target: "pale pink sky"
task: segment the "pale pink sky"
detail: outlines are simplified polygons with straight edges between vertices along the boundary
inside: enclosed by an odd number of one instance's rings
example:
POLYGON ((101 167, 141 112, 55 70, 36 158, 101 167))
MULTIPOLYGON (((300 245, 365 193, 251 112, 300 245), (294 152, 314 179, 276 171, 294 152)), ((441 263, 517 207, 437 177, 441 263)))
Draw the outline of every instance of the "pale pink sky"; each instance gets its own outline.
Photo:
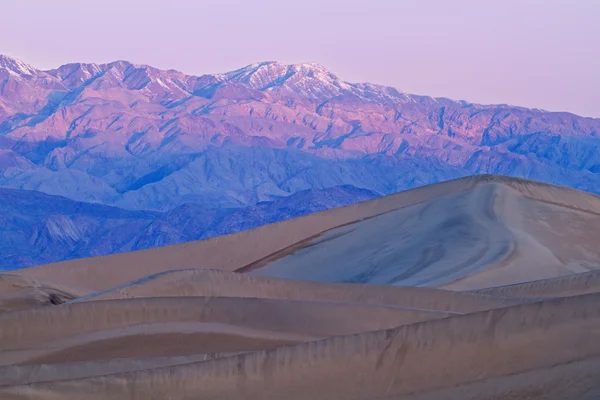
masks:
POLYGON ((410 93, 449 97, 483 103, 505 103, 558 111, 567 110, 581 115, 600 117, 600 1, 593 0, 192 0, 1 0, 0 53, 13 56, 40 68, 52 68, 67 62, 105 62, 120 59, 197 74, 227 71, 258 61, 273 60, 289 63, 311 61, 323 64, 342 79, 353 82, 362 81, 391 85, 410 93))

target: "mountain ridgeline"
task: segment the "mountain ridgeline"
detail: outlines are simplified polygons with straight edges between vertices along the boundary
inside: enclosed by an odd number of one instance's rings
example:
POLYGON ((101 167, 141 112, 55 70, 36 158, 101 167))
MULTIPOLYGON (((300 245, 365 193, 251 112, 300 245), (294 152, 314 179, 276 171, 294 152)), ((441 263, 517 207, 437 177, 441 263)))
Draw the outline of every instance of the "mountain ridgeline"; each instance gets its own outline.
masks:
POLYGON ((3 214, 1 268, 14 268, 65 259, 158 246, 222 234, 432 183, 474 174, 497 174, 528 178, 600 194, 600 119, 504 105, 486 105, 406 94, 394 88, 371 84, 346 82, 316 63, 285 65, 274 62, 257 63, 228 73, 197 76, 120 61, 107 64, 69 64, 45 72, 10 57, 0 56, 0 180, 3 214), (39 255, 27 251, 34 243, 39 255))

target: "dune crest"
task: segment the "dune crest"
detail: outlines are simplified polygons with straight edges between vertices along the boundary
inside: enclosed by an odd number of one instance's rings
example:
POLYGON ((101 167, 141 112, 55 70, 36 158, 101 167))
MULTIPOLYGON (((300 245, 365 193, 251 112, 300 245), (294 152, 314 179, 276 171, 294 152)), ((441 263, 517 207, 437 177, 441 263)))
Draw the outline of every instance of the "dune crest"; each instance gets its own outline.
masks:
MULTIPOLYGON (((246 399, 265 399, 286 397, 292 399, 328 399, 334 397, 353 399, 375 399, 454 387, 488 379, 600 358, 600 342, 595 340, 600 322, 599 294, 592 294, 520 305, 434 321, 423 322, 398 328, 330 339, 179 366, 91 378, 2 388, 0 392, 12 398, 59 394, 70 400, 84 395, 91 399, 99 399, 109 393, 112 399, 129 399, 131 389, 137 398, 157 398, 158 394, 178 393, 170 398, 188 398, 195 393, 203 399, 236 399, 243 393, 246 399), (434 354, 445 354, 441 359, 434 354)), ((576 384, 578 390, 598 387, 587 379, 576 384)), ((588 374, 595 378, 600 376, 600 369, 588 374)), ((533 388, 525 385, 524 392, 533 388)))
POLYGON ((149 250, 63 262, 0 274, 0 398, 11 400, 158 400, 295 399, 398 400, 595 400, 600 394, 600 251, 600 197, 575 190, 518 179, 493 176, 477 176, 437 184, 217 238, 149 250))
MULTIPOLYGON (((551 264, 541 273, 521 273, 517 280, 540 279, 600 268, 600 257, 595 238, 600 236, 600 197, 576 190, 520 179, 489 175, 480 175, 434 184, 388 196, 215 238, 165 247, 107 256, 89 258, 84 262, 73 260, 20 270, 16 273, 60 282, 65 285, 78 285, 91 290, 101 290, 160 272, 176 269, 203 268, 244 271, 249 265, 274 258, 274 262, 267 262, 259 273, 277 277, 276 268, 285 262, 285 273, 295 273, 286 277, 298 277, 302 274, 293 266, 296 259, 294 251, 289 257, 273 257, 280 253, 287 254, 286 249, 299 246, 304 240, 307 246, 314 238, 324 236, 328 239, 322 244, 329 245, 345 242, 345 237, 331 238, 337 234, 344 236, 357 225, 366 229, 374 222, 413 213, 410 207, 416 207, 423 212, 423 220, 408 221, 424 227, 423 235, 428 235, 427 229, 435 229, 438 240, 433 243, 424 243, 416 237, 413 241, 423 259, 403 260, 401 265, 410 265, 418 270, 440 257, 443 247, 435 243, 442 241, 444 245, 457 234, 457 229, 469 232, 486 232, 482 243, 478 240, 471 244, 469 234, 461 234, 462 248, 467 250, 465 258, 456 260, 447 268, 461 270, 463 264, 469 269, 479 269, 506 260, 515 242, 535 245, 535 257, 551 264), (489 250, 484 238, 501 240, 505 245, 489 250), (499 211, 507 202, 518 210, 505 210, 505 214, 514 214, 503 220, 499 211), (462 217, 458 219, 450 217, 452 208, 446 209, 446 200, 462 217), (557 212, 569 214, 562 220, 551 219, 551 215, 557 212), (559 231, 571 231, 565 244, 559 231), (436 211, 433 218, 427 211, 430 206, 436 211), (585 250, 573 251, 573 243, 585 250), (551 250, 559 246, 560 254, 554 254, 551 250), (557 233, 545 235, 555 226, 557 233), (550 218, 544 226, 544 218, 550 218)), ((349 276, 310 276, 310 280, 320 280, 372 282, 394 278, 387 274, 374 280, 356 274, 349 276)), ((425 277, 412 277, 415 283, 436 285, 440 282, 427 273, 425 277)), ((378 236, 385 238, 394 233, 409 232, 413 226, 399 227, 400 232, 377 232, 378 236)), ((463 282, 457 289, 478 289, 474 285, 481 284, 480 288, 486 287, 485 283, 463 282)), ((316 247, 300 248, 299 255, 316 247)), ((508 284, 517 282, 496 282, 496 284, 508 284)), ((461 275, 455 273, 454 278, 459 279, 461 275)), ((403 279, 394 282, 400 286, 403 279)))

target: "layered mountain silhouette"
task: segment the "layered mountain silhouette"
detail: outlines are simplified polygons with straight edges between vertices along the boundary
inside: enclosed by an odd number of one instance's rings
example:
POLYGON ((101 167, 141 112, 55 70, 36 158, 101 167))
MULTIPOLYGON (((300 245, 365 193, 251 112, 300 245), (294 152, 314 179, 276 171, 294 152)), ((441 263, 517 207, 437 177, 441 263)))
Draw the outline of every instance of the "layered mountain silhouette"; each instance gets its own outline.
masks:
MULTIPOLYGON (((71 258, 171 244, 229 232, 298 215, 285 209, 284 198, 306 190, 328 201, 314 200, 328 208, 445 180, 483 173, 509 175, 569 186, 594 193, 600 193, 600 120, 506 105, 487 105, 407 94, 393 88, 373 84, 345 82, 319 64, 310 63, 286 65, 275 62, 256 63, 228 73, 197 76, 120 61, 107 64, 68 64, 46 72, 7 56, 0 56, 0 187, 25 191, 19 195, 4 196, 2 206, 15 209, 12 199, 30 196, 33 203, 41 198, 48 215, 35 217, 36 231, 22 230, 23 222, 10 216, 0 231, 12 249, 25 248, 31 243, 45 243, 48 253, 22 255, 23 251, 4 249, 0 268, 12 268, 71 258), (65 201, 44 194, 95 205, 117 207, 125 217, 117 222, 102 210, 92 217, 91 228, 72 227, 59 207, 65 201), (232 223, 215 210, 250 213, 266 201, 278 208, 252 222, 232 223), (114 224, 121 224, 116 235, 108 234, 114 224), (51 235, 59 226, 61 235, 51 235)), ((305 212, 322 210, 309 204, 305 212)))

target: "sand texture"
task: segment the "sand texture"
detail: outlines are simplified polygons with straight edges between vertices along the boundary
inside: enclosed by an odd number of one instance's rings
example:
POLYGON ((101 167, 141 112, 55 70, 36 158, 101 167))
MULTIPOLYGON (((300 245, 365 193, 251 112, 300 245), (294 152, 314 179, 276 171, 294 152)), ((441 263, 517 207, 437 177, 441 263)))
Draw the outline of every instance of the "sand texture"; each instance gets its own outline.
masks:
POLYGON ((0 399, 58 400, 187 400, 268 399, 424 400, 600 400, 600 198, 587 193, 531 181, 494 176, 476 176, 438 184, 213 239, 136 252, 50 264, 0 274, 0 399))

